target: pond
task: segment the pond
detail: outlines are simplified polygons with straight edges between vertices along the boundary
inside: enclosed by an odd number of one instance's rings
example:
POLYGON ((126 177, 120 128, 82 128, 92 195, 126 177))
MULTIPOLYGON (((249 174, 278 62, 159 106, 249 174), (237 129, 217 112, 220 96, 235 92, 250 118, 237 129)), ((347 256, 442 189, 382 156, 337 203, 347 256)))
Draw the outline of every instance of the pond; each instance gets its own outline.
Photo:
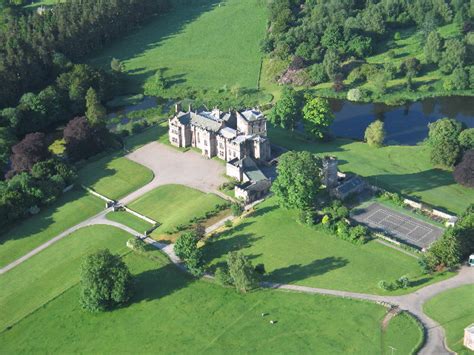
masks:
POLYGON ((330 103, 336 117, 334 122, 331 126, 331 132, 338 137, 342 137, 363 140, 365 130, 370 123, 377 119, 384 120, 386 135, 386 144, 415 145, 428 137, 428 124, 444 117, 455 118, 470 128, 474 128, 474 97, 444 97, 442 98, 432 98, 400 106, 390 106, 383 104, 373 104, 355 103, 344 100, 331 99, 330 103))

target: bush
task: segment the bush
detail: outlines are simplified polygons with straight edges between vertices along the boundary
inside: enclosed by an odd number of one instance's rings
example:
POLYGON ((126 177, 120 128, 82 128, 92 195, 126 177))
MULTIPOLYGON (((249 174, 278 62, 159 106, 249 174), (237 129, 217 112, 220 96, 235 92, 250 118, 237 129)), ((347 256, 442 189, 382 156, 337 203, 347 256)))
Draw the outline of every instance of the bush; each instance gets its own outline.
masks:
POLYGON ((362 89, 356 88, 352 88, 354 89, 350 89, 347 94, 347 99, 351 101, 357 102, 362 100, 363 98, 363 94, 361 90, 362 89))
POLYGON ((402 277, 395 281, 395 285, 397 289, 403 288, 401 289, 406 289, 410 286, 410 282, 407 276, 402 276, 402 277))
POLYGON ((135 238, 130 238, 127 242, 127 246, 133 250, 139 252, 145 252, 146 248, 146 243, 141 239, 137 238, 133 237, 135 238))
POLYGON ((389 291, 391 290, 391 284, 384 280, 380 280, 382 281, 379 281, 378 286, 379 288, 384 290, 389 291))
POLYGON ((229 273, 228 269, 225 265, 225 267, 218 267, 215 272, 215 281, 219 284, 223 286, 228 286, 233 285, 233 281, 229 273))
POLYGON ((241 216, 244 210, 243 206, 239 203, 232 203, 231 208, 232 215, 236 217, 241 216))
POLYGON ((226 228, 230 228, 234 225, 233 224, 231 220, 226 220, 224 224, 224 225, 226 228))
POLYGON ((455 180, 458 184, 469 187, 474 188, 474 148, 466 152, 463 157, 461 161, 455 168, 453 174, 455 180))
POLYGON ((132 278, 127 266, 122 260, 119 255, 114 255, 107 249, 100 250, 86 257, 81 266, 81 280, 80 303, 83 308, 92 312, 108 310, 114 307, 125 303, 130 299, 132 290, 132 278))
POLYGON ((365 132, 365 139, 370 146, 377 147, 381 147, 383 144, 385 137, 384 123, 379 120, 375 120, 377 121, 372 122, 367 128, 365 132))
POLYGON ((263 263, 262 263, 255 265, 255 272, 260 275, 264 275, 266 272, 265 267, 263 263))

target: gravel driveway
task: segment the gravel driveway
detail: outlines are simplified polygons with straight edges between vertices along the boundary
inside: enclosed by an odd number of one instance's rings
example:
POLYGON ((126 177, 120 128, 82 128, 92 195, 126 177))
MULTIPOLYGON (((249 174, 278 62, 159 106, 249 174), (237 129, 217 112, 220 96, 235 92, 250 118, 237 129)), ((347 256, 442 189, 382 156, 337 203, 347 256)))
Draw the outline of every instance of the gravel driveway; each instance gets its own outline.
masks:
POLYGON ((120 202, 126 204, 132 201, 159 186, 169 184, 179 184, 194 188, 207 193, 211 192, 221 195, 217 188, 223 183, 227 181, 225 177, 225 165, 217 161, 208 159, 197 152, 191 150, 183 152, 158 142, 152 142, 129 154, 126 157, 131 160, 143 165, 152 170, 155 176, 152 182, 122 199, 120 202))

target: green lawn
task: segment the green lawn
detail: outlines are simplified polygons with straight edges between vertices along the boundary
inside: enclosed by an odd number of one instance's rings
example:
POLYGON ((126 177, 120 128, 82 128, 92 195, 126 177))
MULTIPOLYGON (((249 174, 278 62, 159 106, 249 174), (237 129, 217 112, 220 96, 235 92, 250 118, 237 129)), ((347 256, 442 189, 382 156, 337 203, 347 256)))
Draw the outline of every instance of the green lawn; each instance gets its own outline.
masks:
MULTIPOLYGON (((113 227, 100 225, 84 228, 63 239, 6 273, 0 277, 0 329, 2 331, 64 292, 79 281, 79 269, 81 261, 85 255, 102 248, 107 248, 114 252, 122 253, 127 251, 126 242, 130 237, 128 233, 113 227)), ((77 290, 73 290, 74 295, 77 299, 77 290)), ((59 323, 51 322, 52 326, 59 323)))
POLYGON ((425 313, 440 324, 445 329, 449 348, 459 354, 471 354, 473 353, 463 346, 464 328, 474 323, 474 286, 472 284, 449 290, 442 293, 429 300, 424 306, 425 313))
POLYGON ((392 355, 391 347, 396 348, 396 354, 415 354, 419 347, 421 346, 424 339, 424 331, 414 318, 407 313, 403 312, 391 319, 386 330, 385 331, 383 337, 383 346, 382 353, 388 355, 392 355))
POLYGON ((274 197, 259 205, 253 216, 243 219, 241 223, 219 238, 210 240, 203 248, 205 260, 211 267, 223 263, 229 250, 241 250, 250 258, 254 264, 261 263, 265 265, 268 280, 283 283, 376 294, 390 294, 390 292, 381 290, 377 285, 380 280, 392 281, 406 275, 414 282, 414 287, 407 290, 392 292, 391 294, 411 292, 416 288, 438 279, 422 274, 417 259, 374 241, 362 246, 358 246, 328 234, 321 230, 296 223, 297 213, 279 208, 274 197))
POLYGON ((161 224, 152 234, 152 236, 157 236, 181 224, 187 223, 194 217, 198 217, 202 216, 208 211, 212 210, 217 204, 221 204, 225 202, 222 198, 214 194, 207 194, 185 186, 179 185, 166 185, 159 187, 139 198, 128 206, 134 210, 153 219, 161 224))
POLYGON ((79 171, 79 183, 89 187, 111 199, 119 199, 127 195, 145 185, 153 179, 153 175, 152 171, 145 167, 124 157, 116 157, 108 155, 100 159, 89 163, 79 171))
POLYGON ((106 215, 106 218, 112 221, 118 222, 127 226, 131 228, 140 233, 144 233, 147 230, 151 229, 152 225, 144 220, 137 217, 125 211, 119 211, 115 212, 111 212, 106 215))
POLYGON ((425 146, 388 146, 380 148, 373 148, 364 143, 345 139, 337 139, 330 143, 312 142, 303 139, 301 135, 277 128, 269 127, 269 136, 273 143, 295 150, 306 150, 323 155, 336 155, 340 161, 340 170, 347 172, 352 172, 368 178, 371 183, 389 190, 420 199, 424 202, 458 214, 463 212, 474 199, 474 189, 463 187, 455 182, 450 171, 443 170, 433 167, 429 158, 429 148, 425 146))
MULTIPOLYGON (((298 353, 310 353, 333 354, 337 353, 380 354, 382 350, 382 334, 380 322, 386 312, 383 307, 372 303, 322 296, 266 290, 258 291, 243 295, 205 281, 194 281, 168 263, 158 251, 150 251, 150 258, 133 253, 126 254, 125 259, 136 279, 136 291, 130 305, 110 312, 91 314, 81 310, 78 303, 78 286, 73 287, 8 330, 0 334, 0 353, 132 353, 168 353, 291 353, 298 349, 298 353), (270 324, 269 320, 277 320, 276 324, 270 324), (262 312, 268 313, 265 317, 260 316, 262 312)), ((392 343, 398 348, 412 348, 412 338, 404 336, 418 332, 411 324, 407 323, 407 328, 397 330, 398 338, 392 343)))
POLYGON ((155 18, 139 30, 115 42, 108 48, 98 53, 90 62, 109 69, 111 59, 115 57, 123 61, 135 85, 135 91, 142 91, 141 85, 159 69, 163 69, 165 77, 173 88, 181 86, 200 88, 220 88, 226 85, 230 88, 234 85, 256 89, 259 75, 261 55, 259 47, 265 33, 266 21, 266 11, 265 4, 258 0, 197 0, 192 5, 180 3, 170 12, 155 18))
POLYGON ((103 209, 104 205, 103 201, 91 195, 80 189, 77 189, 66 193, 50 206, 44 208, 39 214, 29 217, 23 221, 18 223, 8 231, 0 235, 0 266, 2 267, 17 259, 47 241, 69 228, 98 213, 103 209))

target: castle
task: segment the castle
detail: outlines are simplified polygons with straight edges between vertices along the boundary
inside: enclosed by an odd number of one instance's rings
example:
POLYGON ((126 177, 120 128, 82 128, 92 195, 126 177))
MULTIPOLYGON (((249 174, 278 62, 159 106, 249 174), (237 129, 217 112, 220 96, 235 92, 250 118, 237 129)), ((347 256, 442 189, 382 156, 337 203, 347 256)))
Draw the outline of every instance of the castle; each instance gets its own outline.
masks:
POLYGON ((250 202, 260 198, 269 191, 271 183, 259 169, 258 165, 267 163, 271 158, 271 151, 270 142, 267 136, 266 118, 261 112, 255 109, 249 109, 242 111, 235 111, 223 112, 218 109, 210 111, 205 110, 193 111, 190 106, 187 111, 182 111, 180 106, 176 104, 174 116, 169 119, 169 139, 171 144, 177 147, 194 147, 200 150, 202 154, 208 158, 217 157, 227 162, 226 169, 228 175, 243 183, 235 188, 236 197, 240 198, 246 202, 250 202))

